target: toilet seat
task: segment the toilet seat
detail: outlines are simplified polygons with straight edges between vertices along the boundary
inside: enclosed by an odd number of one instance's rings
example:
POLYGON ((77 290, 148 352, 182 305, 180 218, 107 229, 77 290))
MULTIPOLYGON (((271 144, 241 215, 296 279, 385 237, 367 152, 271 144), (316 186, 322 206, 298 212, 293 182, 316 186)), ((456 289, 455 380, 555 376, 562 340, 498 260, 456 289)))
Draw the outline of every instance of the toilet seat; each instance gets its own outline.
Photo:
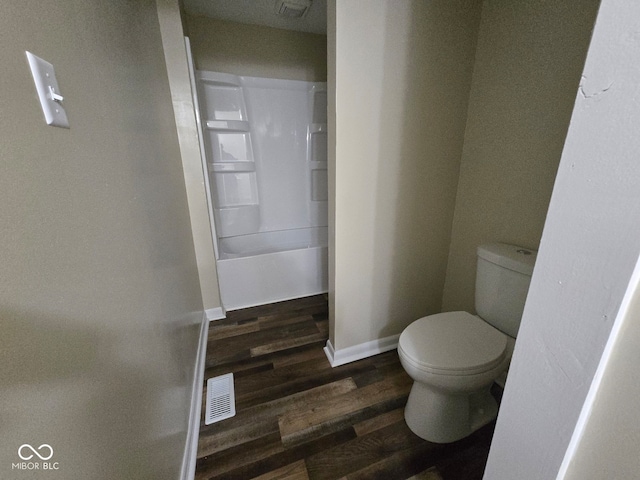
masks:
POLYGON ((442 313, 423 317, 410 324, 401 334, 398 346, 399 354, 416 368, 437 375, 475 375, 491 370, 502 363, 507 353, 507 336, 482 320, 482 319, 467 312, 458 311, 442 313))

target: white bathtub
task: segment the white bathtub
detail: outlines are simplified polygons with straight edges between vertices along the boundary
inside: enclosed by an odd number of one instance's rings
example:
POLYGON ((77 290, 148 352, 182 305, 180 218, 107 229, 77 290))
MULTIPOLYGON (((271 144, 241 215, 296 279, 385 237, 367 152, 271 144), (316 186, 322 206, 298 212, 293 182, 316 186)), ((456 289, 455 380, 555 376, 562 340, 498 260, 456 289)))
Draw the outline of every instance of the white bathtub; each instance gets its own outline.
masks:
POLYGON ((218 271, 222 302, 227 311, 328 292, 328 276, 327 227, 313 227, 220 238, 219 247, 218 271))

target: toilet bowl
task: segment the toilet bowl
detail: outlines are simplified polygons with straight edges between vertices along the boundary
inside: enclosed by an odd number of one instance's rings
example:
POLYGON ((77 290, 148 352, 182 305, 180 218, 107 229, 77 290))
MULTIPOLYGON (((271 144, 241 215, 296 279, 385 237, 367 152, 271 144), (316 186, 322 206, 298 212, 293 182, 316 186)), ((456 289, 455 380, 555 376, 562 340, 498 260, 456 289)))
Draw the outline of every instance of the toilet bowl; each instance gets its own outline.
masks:
POLYGON ((508 368, 535 258, 535 252, 519 247, 502 244, 490 244, 478 248, 476 307, 481 316, 461 311, 441 313, 420 318, 409 325, 399 337, 398 352, 402 366, 414 381, 405 409, 405 420, 410 429, 421 438, 437 443, 449 443, 465 437, 493 420, 497 416, 498 404, 489 391, 492 385, 508 368), (506 296, 506 300, 498 301, 506 296))
POLYGON ((412 323, 400 336, 398 351, 402 366, 415 381, 405 408, 405 419, 410 429, 420 437, 436 443, 449 443, 465 437, 492 420, 497 414, 497 403, 490 393, 490 388, 494 381, 507 367, 510 360, 507 337, 477 317, 465 312, 449 312, 422 318, 412 323), (425 410, 429 410, 431 414, 425 415, 425 410))

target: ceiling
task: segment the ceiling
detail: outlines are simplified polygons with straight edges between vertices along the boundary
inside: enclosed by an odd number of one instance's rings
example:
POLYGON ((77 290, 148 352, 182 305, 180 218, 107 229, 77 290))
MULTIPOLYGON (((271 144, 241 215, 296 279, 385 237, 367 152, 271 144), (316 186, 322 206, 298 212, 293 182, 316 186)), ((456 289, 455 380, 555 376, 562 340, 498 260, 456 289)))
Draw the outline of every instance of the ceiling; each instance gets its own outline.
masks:
POLYGON ((326 0, 314 0, 305 17, 297 19, 280 16, 275 14, 275 5, 277 0, 183 0, 185 12, 192 15, 201 15, 233 22, 266 26, 276 28, 320 34, 326 34, 326 0))

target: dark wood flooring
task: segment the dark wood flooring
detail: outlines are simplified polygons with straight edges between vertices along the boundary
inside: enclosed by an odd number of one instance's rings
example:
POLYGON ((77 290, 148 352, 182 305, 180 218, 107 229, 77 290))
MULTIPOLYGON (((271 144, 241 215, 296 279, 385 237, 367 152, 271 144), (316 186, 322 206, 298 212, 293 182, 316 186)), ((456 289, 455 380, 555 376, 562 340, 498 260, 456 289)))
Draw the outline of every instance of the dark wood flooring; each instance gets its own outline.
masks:
POLYGON ((196 479, 293 479, 330 480, 382 479, 473 480, 482 478, 494 426, 490 424, 467 438, 449 445, 431 444, 414 435, 404 423, 403 410, 412 381, 401 368, 396 350, 335 368, 331 367, 323 351, 328 335, 328 312, 326 296, 320 295, 296 300, 230 312, 225 320, 211 322, 209 333, 205 379, 233 371, 236 400, 236 416, 208 426, 201 423, 196 474, 196 479))

